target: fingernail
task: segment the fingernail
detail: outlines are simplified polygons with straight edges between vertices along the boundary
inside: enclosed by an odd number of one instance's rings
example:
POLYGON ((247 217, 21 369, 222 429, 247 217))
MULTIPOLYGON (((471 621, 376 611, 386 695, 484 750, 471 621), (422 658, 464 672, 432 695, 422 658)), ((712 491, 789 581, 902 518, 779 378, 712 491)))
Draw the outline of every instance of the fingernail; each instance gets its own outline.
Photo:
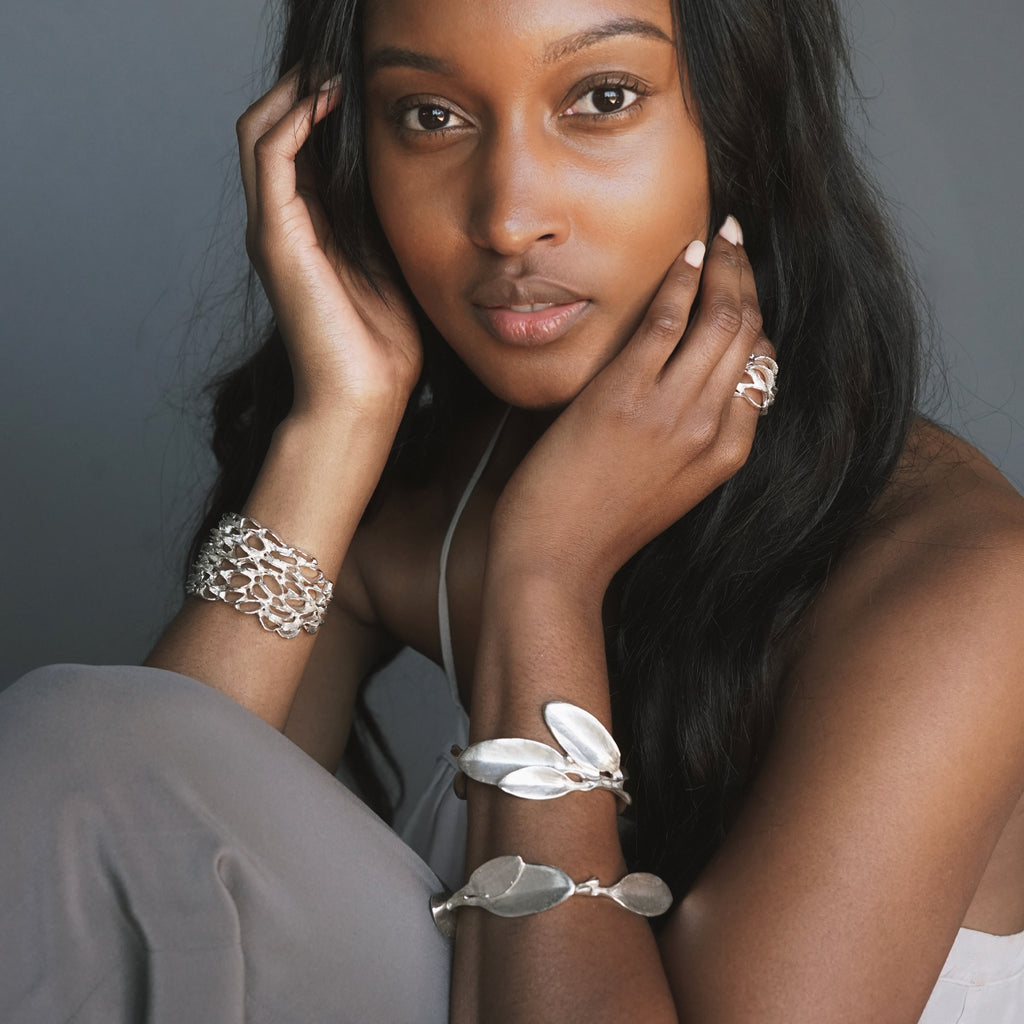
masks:
POLYGON ((337 74, 326 80, 320 87, 319 92, 324 93, 329 92, 341 84, 342 74, 337 74))
POLYGON ((722 225, 719 231, 720 235, 732 244, 737 246, 742 244, 742 231, 738 222, 734 216, 729 215, 722 225))
POLYGON ((684 252, 684 261, 693 268, 700 268, 703 263, 706 250, 705 244, 699 240, 695 240, 690 243, 684 252))

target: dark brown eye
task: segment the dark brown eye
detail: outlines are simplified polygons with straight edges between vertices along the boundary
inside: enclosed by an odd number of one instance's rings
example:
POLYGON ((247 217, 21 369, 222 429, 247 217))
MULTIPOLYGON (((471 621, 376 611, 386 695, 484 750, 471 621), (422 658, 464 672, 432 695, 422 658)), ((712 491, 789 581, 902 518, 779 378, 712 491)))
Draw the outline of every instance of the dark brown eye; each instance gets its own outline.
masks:
POLYGON ((621 87, 602 87, 593 91, 591 95, 594 108, 601 113, 612 113, 626 106, 626 90, 621 87))
POLYGON ((426 105, 418 107, 418 121, 421 128, 428 131, 443 128, 448 125, 451 116, 450 111, 443 107, 435 105, 426 105))
POLYGON ((567 114, 597 117, 612 115, 628 109, 636 104, 643 94, 638 87, 631 84, 621 84, 613 81, 586 89, 566 112, 567 114))

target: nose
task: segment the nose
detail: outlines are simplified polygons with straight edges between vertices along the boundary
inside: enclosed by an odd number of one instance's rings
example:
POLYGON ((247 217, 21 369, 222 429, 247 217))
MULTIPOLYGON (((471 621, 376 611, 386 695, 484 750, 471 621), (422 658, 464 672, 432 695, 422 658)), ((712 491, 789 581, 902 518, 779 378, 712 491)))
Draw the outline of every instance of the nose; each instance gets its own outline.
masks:
POLYGON ((570 232, 569 201, 563 185, 565 165, 560 163, 557 141, 546 136, 542 129, 535 133, 520 130, 496 133, 482 143, 471 169, 470 201, 468 235, 476 246, 506 256, 520 256, 534 245, 557 245, 567 241, 570 232))

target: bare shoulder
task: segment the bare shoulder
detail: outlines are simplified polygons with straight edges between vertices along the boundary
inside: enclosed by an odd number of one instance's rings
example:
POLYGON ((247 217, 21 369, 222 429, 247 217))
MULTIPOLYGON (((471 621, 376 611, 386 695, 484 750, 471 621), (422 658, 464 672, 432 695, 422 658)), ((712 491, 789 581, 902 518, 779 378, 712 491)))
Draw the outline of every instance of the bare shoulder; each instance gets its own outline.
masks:
POLYGON ((937 655, 955 641, 963 658, 985 651, 984 663, 996 654, 991 645, 1005 644, 1019 654, 1024 632, 1024 498, 976 448, 923 420, 913 432, 900 468, 870 524, 840 560, 812 612, 801 660, 814 662, 839 656, 852 644, 869 646, 890 639, 932 635, 937 655))
POLYGON ((914 433, 898 475, 870 524, 842 556, 809 612, 780 694, 773 737, 726 840, 668 926, 663 949, 712 964, 710 951, 727 951, 736 967, 735 1005, 755 1005, 785 977, 799 979, 784 988, 788 1019, 822 1020, 821 1005, 857 1006, 862 1020, 917 1020, 960 926, 1007 934, 1023 929, 1024 814, 1017 812, 1024 784, 1024 501, 979 452, 924 423, 914 433), (807 1005, 793 1006, 796 991, 806 994, 807 1005))
MULTIPOLYGON (((902 464, 872 521, 841 558, 809 614, 794 667, 784 684, 783 708, 788 695, 859 719, 881 733, 893 728, 893 742, 950 743, 954 738, 968 748, 986 733, 1004 749, 1024 740, 1024 499, 984 456, 965 442, 922 422, 912 435, 902 464)), ((1007 786, 1017 785, 1015 777, 1006 776, 1007 786)))
POLYGON ((888 493, 883 499, 878 531, 911 541, 916 539, 965 551, 990 549, 1001 540, 1013 545, 1024 528, 1024 499, 996 467, 976 448, 941 428, 922 420, 912 432, 900 468, 888 493))
POLYGON ((779 718, 780 759, 787 761, 794 746, 828 748, 833 765, 848 757, 846 768, 888 790, 890 823, 920 855, 929 850, 951 869, 960 856, 961 921, 985 931, 1012 932, 1024 927, 1024 900, 1016 880, 1024 866, 1024 529, 1024 499, 983 455, 964 441, 923 422, 912 434, 902 465, 871 524, 844 555, 810 613, 804 645, 786 682, 779 718), (948 838, 970 836, 957 848, 948 838))

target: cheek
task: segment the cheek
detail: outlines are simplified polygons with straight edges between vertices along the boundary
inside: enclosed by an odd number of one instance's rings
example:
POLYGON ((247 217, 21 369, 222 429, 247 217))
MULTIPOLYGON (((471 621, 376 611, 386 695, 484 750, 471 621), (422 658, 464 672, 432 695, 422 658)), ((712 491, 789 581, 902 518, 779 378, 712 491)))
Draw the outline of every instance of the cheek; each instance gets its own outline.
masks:
POLYGON ((690 241, 707 236, 710 205, 705 149, 699 135, 691 128, 684 136, 666 133, 655 144, 640 148, 607 170, 604 199, 592 214, 595 223, 603 224, 603 233, 617 239, 620 247, 627 249, 640 266, 660 262, 663 270, 690 241))
POLYGON ((582 187, 593 199, 579 209, 581 232, 596 245, 595 261, 604 267, 602 275, 606 296, 618 306, 624 331, 629 332, 640 320, 672 263, 693 239, 706 240, 709 233, 710 199, 705 150, 701 138, 692 128, 686 133, 633 152, 582 187))
POLYGON ((424 180, 422 175, 409 175, 407 161, 391 161, 369 162, 371 193, 379 221, 406 283, 425 313, 444 334, 449 312, 457 305, 458 286, 462 278, 459 256, 466 244, 452 188, 424 180))
POLYGON ((408 172, 409 159, 402 160, 396 153, 394 143, 386 138, 382 129, 368 126, 366 141, 366 159, 371 198, 383 232, 405 273, 403 252, 409 251, 416 253, 426 245, 430 234, 428 215, 432 205, 430 199, 434 189, 423 181, 417 190, 408 172))
POLYGON ((437 235, 437 204, 431 200, 431 189, 422 183, 420 188, 412 188, 402 172, 403 168, 385 160, 369 163, 371 195, 378 218, 385 235, 404 273, 408 274, 408 269, 422 264, 430 252, 432 241, 437 235))

